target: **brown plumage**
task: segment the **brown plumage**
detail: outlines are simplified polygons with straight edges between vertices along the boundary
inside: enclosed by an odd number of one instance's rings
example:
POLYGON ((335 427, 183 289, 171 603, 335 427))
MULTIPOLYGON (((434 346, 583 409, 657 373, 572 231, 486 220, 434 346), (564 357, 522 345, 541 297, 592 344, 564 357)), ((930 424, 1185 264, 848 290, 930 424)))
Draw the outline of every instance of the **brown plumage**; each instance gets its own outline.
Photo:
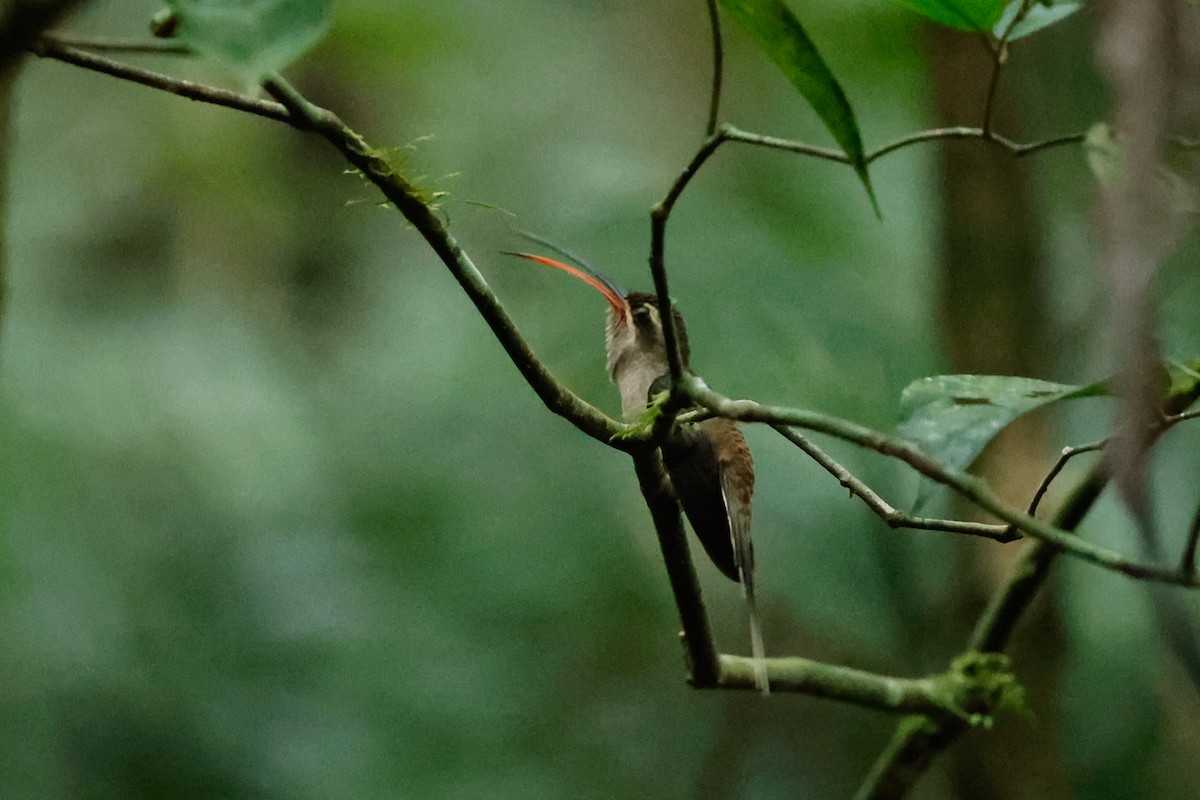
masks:
MULTIPOLYGON (((765 653, 755 604, 754 555, 750 534, 751 507, 754 485, 754 471, 750 451, 739 428, 730 419, 714 418, 700 422, 679 424, 660 448, 668 482, 706 553, 724 576, 741 583, 748 608, 757 685, 765 693, 769 691, 764 661, 765 653)), ((567 271, 597 289, 609 303, 605 334, 607 371, 620 392, 623 416, 631 421, 645 412, 649 399, 671 383, 657 296, 639 292, 623 293, 610 278, 583 264, 579 269, 544 257, 521 253, 512 254, 567 271)), ((673 308, 673 321, 685 368, 690 361, 690 347, 683 317, 673 308)))

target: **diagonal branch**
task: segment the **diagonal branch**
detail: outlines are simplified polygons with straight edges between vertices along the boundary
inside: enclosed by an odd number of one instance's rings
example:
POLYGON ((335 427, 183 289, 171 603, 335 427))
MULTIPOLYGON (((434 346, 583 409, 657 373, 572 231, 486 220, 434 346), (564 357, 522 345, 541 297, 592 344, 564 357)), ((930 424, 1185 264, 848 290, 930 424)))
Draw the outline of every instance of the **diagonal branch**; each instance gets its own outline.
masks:
POLYGON ((72 46, 52 37, 42 37, 31 49, 36 56, 52 59, 166 92, 195 101, 221 106, 293 125, 296 125, 287 110, 281 104, 256 98, 134 66, 72 46))
POLYGON ((690 181, 709 158, 726 139, 723 129, 707 139, 680 176, 673 183, 664 199, 654 206, 651 212, 651 246, 649 264, 659 305, 661 321, 672 381, 677 384, 682 376, 684 367, 680 347, 678 332, 675 327, 664 253, 666 226, 675 204, 690 181))
POLYGON ((708 120, 706 128, 706 135, 710 137, 716 133, 718 122, 723 79, 723 65, 724 57, 721 28, 717 5, 717 0, 706 0, 706 4, 711 32, 713 52, 713 69, 708 120))
POLYGON ((560 384, 540 361, 477 268, 435 212, 434 207, 421 190, 396 171, 381 154, 330 111, 311 104, 281 79, 273 79, 267 87, 281 102, 266 101, 150 71, 87 52, 52 39, 42 39, 33 50, 37 54, 198 101, 226 107, 284 122, 294 127, 319 133, 385 195, 427 242, 467 294, 515 366, 547 408, 593 438, 615 449, 632 451, 645 448, 641 440, 616 438, 625 428, 560 384))
POLYGON ((791 428, 780 425, 772 425, 773 429, 801 449, 837 480, 853 495, 858 497, 879 517, 893 529, 900 528, 918 529, 959 533, 991 539, 1003 543, 1014 541, 1021 538, 1020 533, 1010 526, 967 521, 916 517, 902 512, 892 506, 860 479, 831 457, 809 439, 791 428))
POLYGON ((987 89, 983 117, 982 131, 984 138, 993 139, 992 127, 994 115, 995 101, 1001 72, 1007 61, 1009 40, 1018 26, 1028 15, 1033 5, 1035 0, 1023 0, 1021 5, 991 48, 993 59, 992 69, 987 89))

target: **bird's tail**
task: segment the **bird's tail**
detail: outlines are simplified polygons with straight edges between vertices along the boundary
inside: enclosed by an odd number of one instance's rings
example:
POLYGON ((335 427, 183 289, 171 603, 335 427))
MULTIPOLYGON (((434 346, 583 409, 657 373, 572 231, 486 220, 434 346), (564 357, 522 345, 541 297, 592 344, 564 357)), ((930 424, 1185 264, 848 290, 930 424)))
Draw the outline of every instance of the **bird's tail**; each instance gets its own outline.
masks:
POLYGON ((753 583, 743 580, 743 585, 749 620, 753 664, 756 686, 764 696, 770 695, 770 690, 767 672, 764 640, 761 626, 756 606, 753 583))

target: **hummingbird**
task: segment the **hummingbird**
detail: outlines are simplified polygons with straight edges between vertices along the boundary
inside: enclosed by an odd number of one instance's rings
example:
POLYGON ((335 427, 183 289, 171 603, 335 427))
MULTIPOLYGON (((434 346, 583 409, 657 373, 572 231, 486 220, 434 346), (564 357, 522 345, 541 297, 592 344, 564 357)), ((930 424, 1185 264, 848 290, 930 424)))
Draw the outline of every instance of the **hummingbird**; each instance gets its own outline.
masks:
MULTIPOLYGON (((762 632, 756 609, 754 555, 750 532, 752 498, 755 478, 752 457, 742 432, 733 421, 717 417, 694 423, 677 423, 660 448, 666 472, 666 484, 678 501, 709 558, 726 577, 741 584, 748 609, 756 685, 764 694, 769 693, 762 632)), ((670 387, 671 380, 658 298, 653 293, 625 292, 608 276, 565 251, 555 247, 579 266, 524 252, 505 253, 567 272, 597 290, 608 303, 605 334, 607 372, 619 390, 623 417, 629 422, 643 414, 654 396, 670 387)), ((683 365, 687 369, 691 352, 685 324, 679 311, 672 306, 672 316, 683 365)))

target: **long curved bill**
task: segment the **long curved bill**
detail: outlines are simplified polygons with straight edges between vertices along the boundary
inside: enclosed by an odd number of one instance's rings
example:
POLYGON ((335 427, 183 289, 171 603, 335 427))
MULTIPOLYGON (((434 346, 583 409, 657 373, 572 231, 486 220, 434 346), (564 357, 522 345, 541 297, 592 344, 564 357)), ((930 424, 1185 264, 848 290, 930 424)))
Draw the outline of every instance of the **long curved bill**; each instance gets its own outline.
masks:
POLYGON ((577 278, 591 286, 603 295, 617 315, 623 317, 629 314, 629 306, 624 294, 611 279, 604 275, 593 271, 563 263, 546 257, 524 252, 505 251, 505 254, 525 259, 561 270, 577 278))

